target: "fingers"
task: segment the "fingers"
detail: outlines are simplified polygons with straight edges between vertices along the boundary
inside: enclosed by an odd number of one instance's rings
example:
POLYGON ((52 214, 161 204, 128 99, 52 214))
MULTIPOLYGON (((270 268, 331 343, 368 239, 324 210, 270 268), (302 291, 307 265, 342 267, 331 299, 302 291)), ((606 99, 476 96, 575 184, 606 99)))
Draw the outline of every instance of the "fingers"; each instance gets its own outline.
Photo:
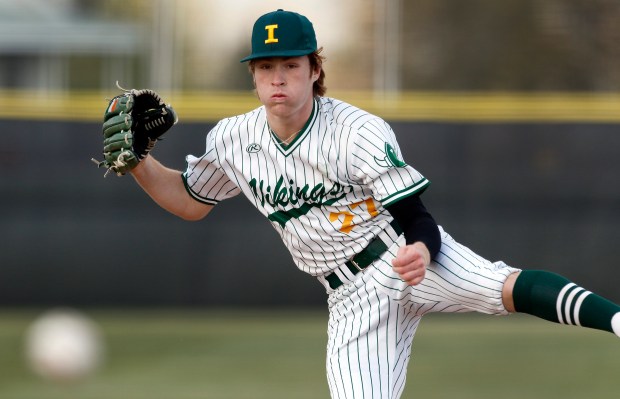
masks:
POLYGON ((396 258, 394 258, 392 262, 393 268, 408 285, 416 285, 422 282, 425 276, 426 268, 430 261, 430 255, 426 246, 422 243, 416 243, 404 246, 399 249, 396 258))
POLYGON ((111 152, 128 149, 132 149, 133 139, 133 134, 129 131, 117 133, 105 139, 103 143, 104 145, 104 153, 111 152))
POLYGON ((122 114, 126 114, 130 112, 133 105, 133 101, 132 96, 120 95, 113 98, 109 103, 104 114, 104 122, 111 118, 118 115, 122 114))
POLYGON ((120 115, 117 115, 105 121, 103 125, 103 133, 104 139, 123 131, 127 131, 131 130, 132 124, 132 119, 130 114, 124 114, 120 115))
POLYGON ((420 268, 403 273, 399 273, 401 279, 407 283, 408 285, 413 286, 420 284, 424 279, 426 270, 425 266, 420 268))

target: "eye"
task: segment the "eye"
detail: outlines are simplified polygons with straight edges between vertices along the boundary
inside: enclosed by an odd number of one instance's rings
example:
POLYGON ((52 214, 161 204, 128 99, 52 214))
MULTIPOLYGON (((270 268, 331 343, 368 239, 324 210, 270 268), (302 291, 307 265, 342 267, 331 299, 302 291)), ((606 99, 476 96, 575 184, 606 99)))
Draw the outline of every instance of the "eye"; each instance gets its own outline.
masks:
POLYGON ((257 69, 264 70, 268 70, 272 68, 272 65, 268 63, 262 62, 264 63, 260 63, 257 65, 257 69))

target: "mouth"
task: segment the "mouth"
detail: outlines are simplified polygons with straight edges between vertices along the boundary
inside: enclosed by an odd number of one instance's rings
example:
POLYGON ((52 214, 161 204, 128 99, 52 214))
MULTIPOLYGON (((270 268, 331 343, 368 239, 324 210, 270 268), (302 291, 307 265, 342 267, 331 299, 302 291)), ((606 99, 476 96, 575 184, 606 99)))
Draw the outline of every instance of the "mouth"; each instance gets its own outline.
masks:
POLYGON ((287 96, 285 94, 281 93, 276 93, 272 95, 271 98, 275 100, 285 99, 287 96))

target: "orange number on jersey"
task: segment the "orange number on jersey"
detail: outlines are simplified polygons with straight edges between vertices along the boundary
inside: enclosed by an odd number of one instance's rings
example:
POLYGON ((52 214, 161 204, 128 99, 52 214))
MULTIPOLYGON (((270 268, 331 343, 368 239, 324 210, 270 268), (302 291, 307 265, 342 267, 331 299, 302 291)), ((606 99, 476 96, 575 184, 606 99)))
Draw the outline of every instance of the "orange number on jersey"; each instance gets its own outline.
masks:
MULTIPOLYGON (((329 216, 330 221, 333 222, 340 219, 340 215, 344 215, 344 219, 341 227, 339 230, 345 234, 350 232, 354 227, 353 220, 355 215, 349 212, 345 211, 343 212, 331 212, 329 216)), ((375 217, 379 213, 376 209, 375 203, 372 198, 367 198, 369 199, 352 204, 350 208, 354 209, 365 203, 367 211, 371 217, 375 217)))
POLYGON ((342 224, 342 226, 339 230, 344 233, 348 233, 352 230, 354 226, 352 222, 354 217, 353 213, 347 212, 342 212, 334 213, 336 212, 331 212, 329 216, 330 222, 334 222, 339 219, 341 215, 344 215, 344 220, 342 224))

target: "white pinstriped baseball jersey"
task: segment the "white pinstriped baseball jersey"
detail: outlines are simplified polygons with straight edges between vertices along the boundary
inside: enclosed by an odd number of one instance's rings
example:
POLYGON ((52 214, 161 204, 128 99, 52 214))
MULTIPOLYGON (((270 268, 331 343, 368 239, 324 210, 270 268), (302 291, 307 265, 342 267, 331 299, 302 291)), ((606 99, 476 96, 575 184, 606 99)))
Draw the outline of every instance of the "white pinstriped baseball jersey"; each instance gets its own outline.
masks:
POLYGON ((314 276, 320 276, 331 271, 367 246, 370 241, 387 227, 392 218, 383 207, 403 197, 423 191, 430 182, 414 169, 401 161, 400 150, 391 127, 381 119, 342 101, 318 96, 314 101, 312 114, 304 127, 290 144, 283 144, 269 128, 264 107, 260 107, 248 113, 220 121, 207 136, 206 153, 200 157, 188 156, 184 179, 189 192, 195 199, 208 204, 214 204, 243 192, 261 213, 270 220, 292 255, 299 269, 314 276))

